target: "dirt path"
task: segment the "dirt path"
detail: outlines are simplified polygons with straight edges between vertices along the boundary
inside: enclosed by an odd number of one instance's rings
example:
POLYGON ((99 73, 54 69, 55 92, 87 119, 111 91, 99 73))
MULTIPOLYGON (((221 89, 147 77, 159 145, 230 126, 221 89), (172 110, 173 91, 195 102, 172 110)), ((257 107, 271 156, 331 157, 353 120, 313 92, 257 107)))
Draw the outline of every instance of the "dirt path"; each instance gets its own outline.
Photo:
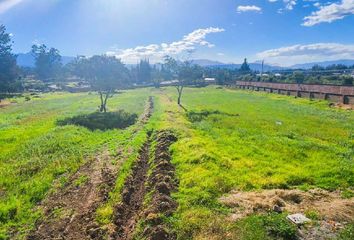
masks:
POLYGON ((126 181, 122 194, 122 202, 115 207, 114 218, 114 223, 116 226, 116 230, 112 237, 115 239, 124 239, 126 240, 135 239, 136 230, 138 222, 142 221, 143 232, 137 233, 144 239, 159 239, 164 240, 171 239, 175 239, 174 234, 170 232, 163 222, 163 217, 171 215, 177 206, 176 202, 170 196, 171 192, 175 190, 177 186, 177 182, 174 175, 175 169, 170 161, 171 157, 169 151, 170 145, 177 140, 173 133, 169 131, 162 131, 155 134, 149 134, 148 139, 141 151, 130 176, 126 181), (152 141, 156 143, 152 152, 151 145, 152 141))
POLYGON ((86 164, 75 174, 69 180, 69 184, 64 190, 53 194, 42 203, 45 217, 37 227, 34 233, 31 234, 28 239, 100 239, 100 230, 94 219, 95 212, 100 203, 107 199, 109 191, 112 187, 115 181, 115 171, 114 166, 110 164, 108 150, 102 154, 97 156, 86 164))
POLYGON ((146 191, 145 185, 147 178, 147 174, 149 167, 150 139, 144 144, 144 145, 140 152, 139 157, 135 165, 132 170, 132 174, 126 181, 124 189, 122 193, 122 203, 115 207, 115 223, 117 227, 114 237, 120 239, 132 239, 132 235, 134 232, 137 222, 141 216, 143 206, 144 198, 146 191))
MULTIPOLYGON (((95 213, 98 207, 103 203, 107 201, 109 192, 113 189, 117 174, 120 164, 113 165, 107 149, 81 167, 69 180, 67 186, 57 192, 52 194, 39 205, 43 210, 44 214, 44 218, 37 224, 36 229, 26 238, 31 240, 48 239, 103 239, 104 234, 95 220, 95 213)), ((138 132, 151 116, 153 109, 153 99, 150 97, 146 105, 144 112, 139 119, 134 132, 138 132)), ((150 147, 146 144, 146 148, 150 147)), ((145 156, 148 160, 148 155, 145 156)))

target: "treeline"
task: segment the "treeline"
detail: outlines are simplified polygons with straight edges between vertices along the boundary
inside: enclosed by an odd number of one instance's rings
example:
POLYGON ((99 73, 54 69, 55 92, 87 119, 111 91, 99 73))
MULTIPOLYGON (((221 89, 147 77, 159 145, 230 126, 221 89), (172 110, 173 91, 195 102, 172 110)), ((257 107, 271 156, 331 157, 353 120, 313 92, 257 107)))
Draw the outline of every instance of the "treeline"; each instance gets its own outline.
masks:
POLYGON ((310 69, 313 71, 332 71, 341 70, 354 69, 354 63, 352 66, 348 66, 343 64, 332 64, 325 67, 321 66, 317 64, 315 65, 310 69))
POLYGON ((124 88, 136 86, 152 86, 159 87, 161 83, 171 82, 168 85, 175 85, 180 96, 183 90, 182 86, 191 85, 202 86, 206 84, 205 79, 217 84, 224 85, 234 84, 236 80, 295 83, 338 84, 353 85, 353 76, 344 72, 351 68, 344 65, 331 65, 325 68, 315 64, 311 71, 293 71, 281 73, 262 73, 251 70, 246 58, 239 69, 232 69, 213 67, 202 67, 194 64, 190 61, 179 61, 169 56, 165 57, 163 63, 151 65, 148 59, 143 59, 135 65, 128 66, 113 56, 102 55, 89 57, 79 56, 69 63, 64 65, 59 50, 42 45, 32 45, 31 53, 35 60, 35 67, 19 67, 16 62, 17 57, 12 51, 12 44, 11 35, 6 32, 6 27, 0 24, 0 98, 6 94, 30 90, 42 91, 47 90, 49 86, 57 86, 58 90, 63 89, 72 82, 76 82, 100 93, 102 101, 101 110, 105 112, 105 103, 114 89, 124 88))
POLYGON ((286 83, 309 84, 321 84, 344 85, 353 85, 354 81, 353 75, 346 73, 329 73, 325 71, 323 72, 305 71, 301 71, 297 70, 292 72, 280 73, 267 73, 263 74, 255 73, 239 76, 236 80, 245 81, 254 81, 269 82, 286 83))

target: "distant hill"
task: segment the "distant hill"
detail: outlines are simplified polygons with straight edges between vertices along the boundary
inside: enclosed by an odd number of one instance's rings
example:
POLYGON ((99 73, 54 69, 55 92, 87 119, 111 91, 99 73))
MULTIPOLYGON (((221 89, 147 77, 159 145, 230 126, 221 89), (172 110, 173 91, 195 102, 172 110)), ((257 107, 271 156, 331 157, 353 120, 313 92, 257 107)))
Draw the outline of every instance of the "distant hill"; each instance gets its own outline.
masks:
MULTIPOLYGON (((354 64, 354 59, 346 59, 342 60, 328 61, 318 62, 314 62, 308 63, 298 64, 288 67, 284 67, 267 64, 264 64, 264 72, 271 71, 281 70, 292 69, 309 69, 313 67, 313 66, 317 64, 320 66, 324 67, 335 64, 343 64, 347 66, 353 66, 354 64)), ((205 59, 198 59, 191 61, 194 63, 204 67, 211 67, 220 68, 235 69, 240 68, 241 64, 233 64, 235 63, 228 64, 216 61, 209 60, 205 59)), ((255 71, 261 71, 262 69, 262 64, 258 62, 254 62, 256 63, 249 63, 251 69, 255 71)))
POLYGON ((327 61, 319 62, 314 62, 301 64, 297 64, 290 67, 292 68, 305 69, 309 69, 313 67, 314 65, 318 65, 324 67, 326 67, 330 65, 337 64, 343 64, 347 66, 353 66, 354 64, 354 59, 346 59, 342 60, 327 61))
POLYGON ((205 59, 196 59, 191 61, 193 62, 191 63, 202 66, 202 67, 215 66, 224 65, 226 64, 221 62, 205 59))
MULTIPOLYGON (((35 62, 34 58, 31 53, 19 53, 21 54, 17 54, 17 63, 19 66, 28 67, 34 67, 35 63, 35 62)), ((72 61, 75 57, 66 56, 62 56, 62 62, 64 65, 72 61)))
MULTIPOLYGON (((236 69, 240 68, 241 64, 233 64, 235 63, 228 64, 216 61, 205 59, 196 59, 191 61, 194 63, 203 67, 221 68, 232 69, 236 69)), ((265 64, 263 69, 264 71, 283 70, 284 68, 282 67, 265 64)), ((255 71, 261 71, 262 69, 262 64, 260 63, 249 63, 250 68, 255 71)))

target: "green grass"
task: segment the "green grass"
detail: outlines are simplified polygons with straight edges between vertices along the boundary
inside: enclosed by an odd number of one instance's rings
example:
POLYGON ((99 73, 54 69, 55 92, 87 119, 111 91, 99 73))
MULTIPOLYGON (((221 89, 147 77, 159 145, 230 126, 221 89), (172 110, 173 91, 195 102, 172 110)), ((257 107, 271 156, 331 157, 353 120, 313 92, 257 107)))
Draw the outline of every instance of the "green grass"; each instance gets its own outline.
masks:
MULTIPOLYGON (((354 112, 329 108, 326 101, 309 100, 271 94, 206 87, 208 88, 186 88, 181 101, 188 113, 176 104, 177 95, 175 88, 131 90, 115 96, 107 102, 110 111, 122 110, 141 115, 148 95, 154 95, 154 113, 149 122, 142 128, 135 124, 123 130, 91 131, 83 127, 71 125, 57 126, 56 122, 64 119, 95 112, 98 108, 99 100, 97 95, 84 93, 76 94, 61 93, 45 94, 26 102, 24 98, 11 99, 17 103, 0 110, 0 239, 17 232, 22 236, 33 227, 35 220, 41 216, 35 207, 48 193, 64 185, 71 174, 107 146, 110 150, 113 163, 119 165, 116 183, 108 201, 97 209, 96 218, 101 225, 111 224, 114 206, 121 200, 121 191, 149 131, 154 130, 171 129, 177 133, 179 141, 171 146, 172 155, 180 188, 173 195, 179 205, 177 212, 165 220, 178 233, 178 239, 267 239, 278 238, 289 239, 293 237, 293 229, 284 220, 284 215, 252 215, 234 224, 226 220, 231 210, 219 203, 218 198, 234 189, 247 191, 256 189, 289 188, 311 189, 317 187, 330 190, 343 190, 343 197, 352 198, 354 182, 353 152, 354 146, 354 112)), ((84 175, 76 184, 84 184, 86 180, 84 175)), ((349 236, 352 232, 350 227, 342 235, 349 236)), ((318 218, 317 213, 307 213, 312 218, 318 218)))
MULTIPOLYGON (((18 238, 33 227, 35 221, 41 214, 34 208, 45 196, 48 192, 65 183, 68 176, 74 172, 84 163, 93 157, 106 145, 110 146, 111 153, 115 151, 117 146, 123 143, 127 144, 130 136, 125 134, 125 130, 91 131, 85 128, 71 125, 62 127, 55 124, 57 120, 82 114, 87 114, 96 111, 99 104, 99 97, 93 94, 77 94, 58 93, 54 94, 43 94, 40 98, 26 102, 18 98, 18 104, 0 110, 0 232, 0 239, 16 234, 18 238)), ((141 114, 144 108, 147 97, 149 93, 146 89, 116 95, 108 101, 108 108, 113 111, 121 109, 131 113, 141 114)))
MULTIPOLYGON (((308 189, 317 187, 330 190, 340 189, 345 190, 354 188, 354 167, 353 163, 354 135, 354 113, 329 108, 326 101, 315 101, 271 94, 219 89, 209 87, 200 89, 186 88, 182 99, 182 103, 189 113, 187 113, 175 106, 176 96, 175 90, 171 88, 166 90, 168 96, 175 101, 171 103, 165 99, 166 110, 173 113, 173 117, 168 118, 174 123, 165 122, 167 126, 177 128, 181 135, 179 141, 172 146, 173 156, 173 162, 177 168, 177 172, 180 182, 179 192, 174 195, 179 203, 179 209, 172 220, 178 230, 180 239, 197 238, 203 231, 207 233, 210 227, 207 223, 214 222, 216 218, 224 219, 228 210, 219 204, 218 198, 233 189, 246 190, 280 188, 295 188, 308 189)), ((218 234, 228 229, 218 229, 218 234)))

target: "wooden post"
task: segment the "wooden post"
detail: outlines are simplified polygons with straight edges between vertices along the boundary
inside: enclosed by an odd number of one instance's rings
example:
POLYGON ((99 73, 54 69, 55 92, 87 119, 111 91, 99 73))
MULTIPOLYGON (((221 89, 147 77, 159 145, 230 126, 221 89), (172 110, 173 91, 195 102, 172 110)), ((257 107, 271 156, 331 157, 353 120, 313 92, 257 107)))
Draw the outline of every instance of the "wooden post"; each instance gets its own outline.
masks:
POLYGON ((343 102, 342 100, 343 104, 349 104, 349 97, 345 95, 343 95, 343 102))

